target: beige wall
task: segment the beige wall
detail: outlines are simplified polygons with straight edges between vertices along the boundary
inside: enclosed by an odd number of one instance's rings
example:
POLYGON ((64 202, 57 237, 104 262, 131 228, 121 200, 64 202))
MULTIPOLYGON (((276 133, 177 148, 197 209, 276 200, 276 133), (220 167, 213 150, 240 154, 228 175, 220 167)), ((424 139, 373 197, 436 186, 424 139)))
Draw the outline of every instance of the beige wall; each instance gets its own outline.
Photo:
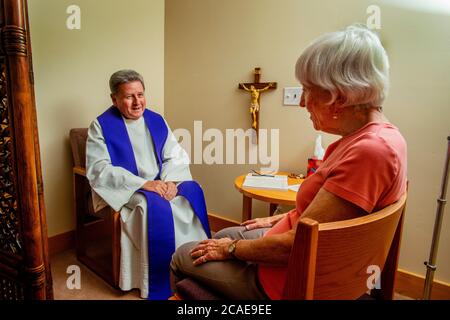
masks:
POLYGON ((71 157, 68 135, 71 128, 88 126, 92 120, 110 105, 108 83, 109 77, 114 71, 124 68, 132 68, 141 72, 146 81, 148 103, 160 112, 164 112, 164 0, 135 0, 131 2, 118 0, 80 0, 76 1, 58 0, 28 0, 35 76, 35 85, 40 143, 49 236, 59 234, 74 229, 74 218, 72 212, 71 157), (69 16, 65 11, 70 4, 77 4, 81 9, 81 30, 67 30, 65 21, 69 16))
MULTIPOLYGON (((336 30, 355 22, 367 22, 366 7, 371 4, 377 4, 381 7, 382 21, 381 36, 390 57, 392 82, 391 93, 384 106, 386 116, 399 127, 408 142, 410 191, 401 252, 400 268, 423 275, 426 271, 422 263, 428 258, 445 153, 450 126, 450 96, 449 92, 450 74, 450 49, 448 42, 450 35, 450 18, 448 13, 434 13, 389 6, 379 1, 348 0, 344 1, 268 0, 166 0, 165 115, 172 127, 193 130, 193 120, 203 120, 203 129, 249 128, 250 122, 248 111, 249 95, 237 89, 238 83, 252 80, 252 69, 257 66, 263 68, 262 81, 277 81, 279 88, 274 92, 264 93, 262 98, 261 128, 280 128, 280 146, 281 170, 305 172, 307 158, 312 152, 315 133, 305 111, 295 107, 282 106, 282 87, 297 86, 293 70, 296 59, 307 44, 323 32, 336 30)), ((204 186, 209 210, 240 221, 242 198, 233 185, 233 178, 255 167, 248 165, 192 165, 193 176, 204 186)), ((435 279, 450 282, 450 216, 448 209, 443 222, 435 279)), ((260 204, 255 207, 259 216, 266 214, 268 208, 260 204)), ((324 136, 325 146, 335 140, 334 136, 324 136)))

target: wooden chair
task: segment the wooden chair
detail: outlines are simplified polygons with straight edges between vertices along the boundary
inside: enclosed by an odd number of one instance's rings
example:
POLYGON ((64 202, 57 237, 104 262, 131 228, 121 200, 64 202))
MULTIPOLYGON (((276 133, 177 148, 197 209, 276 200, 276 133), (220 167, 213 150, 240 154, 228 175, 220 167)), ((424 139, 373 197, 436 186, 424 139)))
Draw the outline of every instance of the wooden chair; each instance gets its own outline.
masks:
POLYGON ((372 291, 372 295, 378 298, 389 300, 393 299, 395 279, 397 269, 402 231, 404 211, 407 197, 406 193, 395 203, 377 212, 358 218, 335 222, 320 224, 316 221, 306 218, 300 220, 288 266, 288 276, 283 295, 285 299, 358 299, 368 291, 368 280, 373 271, 372 267, 379 268, 381 289, 372 291))
MULTIPOLYGON (((86 152, 87 128, 75 128, 70 130, 70 137, 73 159, 73 186, 74 214, 76 218, 76 251, 77 259, 83 263, 114 287, 118 287, 120 268, 120 214, 108 206, 98 212, 94 212, 92 201, 92 197, 91 188, 86 177, 86 152)), ((212 213, 208 213, 209 224, 212 230, 216 231, 226 227, 237 225, 238 224, 230 220, 224 219, 212 213)))
POLYGON ((86 150, 87 128, 76 128, 70 130, 70 137, 73 159, 73 188, 74 214, 76 218, 76 251, 77 259, 84 264, 101 277, 113 287, 118 287, 120 266, 120 214, 108 206, 98 212, 94 212, 92 201, 91 188, 86 177, 85 160, 86 162, 86 150))
MULTIPOLYGON (((379 211, 363 217, 341 221, 321 224, 311 219, 306 218, 300 219, 288 265, 288 275, 282 298, 286 300, 337 299, 367 299, 369 278, 378 267, 381 272, 380 277, 381 288, 371 290, 371 296, 375 298, 389 300, 393 299, 395 279, 397 269, 406 197, 406 193, 395 203, 379 211)), ((201 284, 190 278, 185 278, 177 284, 178 296, 187 300, 191 299, 206 300, 223 299, 220 295, 211 291, 201 284)))

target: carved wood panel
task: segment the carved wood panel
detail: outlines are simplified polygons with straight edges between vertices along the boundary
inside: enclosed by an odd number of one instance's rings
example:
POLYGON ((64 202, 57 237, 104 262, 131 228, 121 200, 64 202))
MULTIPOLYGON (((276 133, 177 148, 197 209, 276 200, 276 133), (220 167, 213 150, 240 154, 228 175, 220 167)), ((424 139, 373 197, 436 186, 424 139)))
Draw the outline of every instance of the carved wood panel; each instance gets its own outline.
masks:
POLYGON ((0 164, 0 300, 43 299, 52 298, 51 275, 48 260, 46 226, 42 187, 42 182, 33 85, 30 75, 32 74, 27 7, 27 0, 0 0, 0 164))
POLYGON ((10 119, 9 115, 6 76, 6 67, 4 58, 0 56, 0 148, 0 250, 16 254, 21 254, 22 250, 22 243, 19 228, 19 223, 16 191, 15 187, 14 174, 13 146, 12 141, 10 119))
POLYGON ((25 298, 24 293, 23 285, 14 280, 12 280, 6 277, 1 277, 0 275, 0 300, 22 300, 25 298))

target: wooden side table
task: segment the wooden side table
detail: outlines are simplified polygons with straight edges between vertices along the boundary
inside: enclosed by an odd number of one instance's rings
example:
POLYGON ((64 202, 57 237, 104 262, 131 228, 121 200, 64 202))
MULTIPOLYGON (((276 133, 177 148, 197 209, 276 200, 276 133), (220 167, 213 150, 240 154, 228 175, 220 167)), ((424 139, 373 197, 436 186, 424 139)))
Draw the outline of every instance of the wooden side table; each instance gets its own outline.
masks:
MULTIPOLYGON (((244 181, 246 174, 240 176, 235 179, 235 186, 239 192, 243 193, 243 200, 242 221, 248 220, 252 218, 252 199, 255 199, 269 203, 269 214, 272 216, 276 209, 279 204, 290 205, 296 205, 296 192, 291 190, 284 191, 282 190, 275 190, 252 188, 243 188, 242 185, 244 181)), ((302 183, 305 179, 300 179, 292 178, 288 177, 288 185, 293 185, 302 183)), ((288 175, 287 173, 283 172, 278 172, 277 175, 288 175)))

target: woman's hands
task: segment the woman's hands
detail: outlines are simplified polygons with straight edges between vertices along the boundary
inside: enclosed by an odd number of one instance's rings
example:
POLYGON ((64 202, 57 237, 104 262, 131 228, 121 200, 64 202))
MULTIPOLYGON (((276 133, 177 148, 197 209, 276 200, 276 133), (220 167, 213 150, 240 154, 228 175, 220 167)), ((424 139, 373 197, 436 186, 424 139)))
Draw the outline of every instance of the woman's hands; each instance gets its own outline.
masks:
POLYGON ((217 261, 231 259, 232 257, 228 250, 229 246, 233 240, 229 238, 222 238, 218 239, 210 239, 201 241, 196 247, 191 250, 190 254, 193 259, 195 259, 193 262, 194 265, 199 265, 205 263, 209 261, 217 261))
POLYGON ((245 226, 246 230, 251 230, 259 228, 264 228, 271 227, 274 225, 283 218, 284 218, 286 214, 279 214, 281 215, 277 215, 261 218, 257 218, 245 221, 246 222, 241 223, 241 226, 245 226))
POLYGON ((148 191, 152 191, 157 193, 168 201, 170 201, 176 196, 178 191, 177 187, 174 182, 166 182, 158 180, 154 180, 156 181, 148 181, 143 185, 143 189, 148 191))

